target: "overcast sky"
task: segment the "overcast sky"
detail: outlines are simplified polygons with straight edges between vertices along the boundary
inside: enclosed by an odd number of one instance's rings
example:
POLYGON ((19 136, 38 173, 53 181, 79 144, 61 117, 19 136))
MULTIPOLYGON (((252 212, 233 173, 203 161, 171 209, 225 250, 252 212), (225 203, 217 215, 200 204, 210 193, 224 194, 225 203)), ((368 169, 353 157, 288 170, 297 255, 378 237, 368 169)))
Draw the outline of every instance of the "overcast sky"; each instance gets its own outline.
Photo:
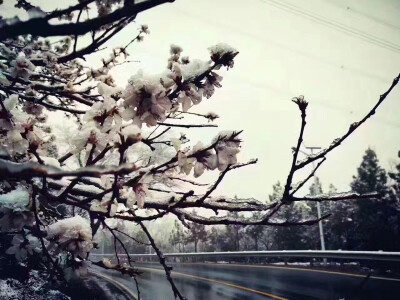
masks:
MULTIPOLYGON (((360 119, 376 102, 380 94, 387 90, 392 80, 400 70, 400 2, 395 0, 310 0, 306 1, 278 0, 177 0, 173 3, 163 5, 141 14, 136 19, 137 23, 128 26, 117 37, 110 41, 109 47, 125 44, 137 31, 137 24, 147 23, 152 33, 143 42, 130 48, 131 58, 140 62, 121 65, 114 74, 120 86, 125 86, 128 79, 139 69, 156 74, 165 68, 171 42, 180 45, 189 57, 207 59, 207 47, 219 42, 225 42, 240 50, 233 69, 224 74, 223 87, 210 99, 195 107, 194 111, 203 112, 214 111, 222 117, 217 121, 220 130, 243 129, 242 137, 244 141, 240 158, 244 161, 251 158, 259 158, 258 164, 228 175, 216 193, 265 199, 276 181, 285 181, 291 162, 291 149, 297 141, 300 122, 298 108, 290 101, 293 96, 304 95, 309 102, 308 121, 305 136, 305 145, 326 147, 335 139, 347 131, 350 124, 360 119)), ((338 149, 331 153, 318 174, 325 188, 332 183, 341 190, 348 190, 351 179, 367 147, 373 148, 377 153, 382 165, 388 170, 397 160, 397 153, 400 149, 400 89, 396 88, 373 117, 338 149)), ((208 142, 218 130, 192 130, 191 135, 208 142)), ((88 62, 99 65, 98 57, 107 57, 110 51, 104 50, 88 62)), ((45 6, 61 4, 65 6, 68 1, 41 1, 45 6)), ((6 6, 15 1, 5 0, 6 6)), ((8 8, 7 12, 12 14, 15 10, 8 8)))

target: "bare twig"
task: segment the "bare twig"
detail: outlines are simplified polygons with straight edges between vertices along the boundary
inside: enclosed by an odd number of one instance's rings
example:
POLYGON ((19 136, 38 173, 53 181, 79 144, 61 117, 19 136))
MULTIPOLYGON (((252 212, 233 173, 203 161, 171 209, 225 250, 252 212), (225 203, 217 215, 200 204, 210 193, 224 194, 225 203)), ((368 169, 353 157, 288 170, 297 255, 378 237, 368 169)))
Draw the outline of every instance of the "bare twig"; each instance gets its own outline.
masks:
POLYGON ((175 297, 177 297, 181 300, 185 300, 186 299, 180 292, 176 286, 171 276, 172 267, 167 265, 166 260, 162 252, 157 246, 153 238, 150 233, 142 222, 138 222, 144 232, 148 238, 159 259, 159 260, 165 271, 166 276, 168 281, 169 281, 173 291, 175 297))

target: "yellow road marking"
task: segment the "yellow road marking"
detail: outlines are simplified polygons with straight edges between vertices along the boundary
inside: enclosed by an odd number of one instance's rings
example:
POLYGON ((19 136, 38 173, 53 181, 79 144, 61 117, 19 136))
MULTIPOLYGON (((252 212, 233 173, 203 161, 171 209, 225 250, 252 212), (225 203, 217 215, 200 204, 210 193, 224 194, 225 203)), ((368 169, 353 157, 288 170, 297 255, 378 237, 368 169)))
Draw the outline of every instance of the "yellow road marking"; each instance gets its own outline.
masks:
MULTIPOLYGON (((283 298, 276 295, 252 289, 237 285, 221 281, 211 279, 183 273, 172 271, 172 274, 184 277, 187 277, 203 281, 206 281, 226 286, 231 287, 242 290, 258 294, 279 300, 288 300, 287 298, 283 298)), ((164 273, 164 270, 142 267, 137 267, 140 269, 152 271, 160 272, 164 273)))
POLYGON ((130 296, 134 299, 137 300, 138 300, 138 297, 130 291, 130 289, 124 285, 108 276, 95 272, 91 270, 88 271, 88 272, 96 275, 97 276, 101 277, 111 282, 120 288, 124 291, 130 296))
MULTIPOLYGON (((359 274, 349 273, 334 271, 329 271, 313 269, 301 268, 290 267, 276 266, 258 265, 240 264, 236 264, 206 263, 179 263, 181 264, 185 264, 192 265, 190 264, 199 265, 228 266, 241 267, 262 268, 273 269, 294 270, 321 273, 347 276, 364 278, 368 275, 363 275, 359 274)), ((386 280, 391 281, 400 281, 400 279, 384 277, 375 276, 371 276, 370 279, 386 280)))

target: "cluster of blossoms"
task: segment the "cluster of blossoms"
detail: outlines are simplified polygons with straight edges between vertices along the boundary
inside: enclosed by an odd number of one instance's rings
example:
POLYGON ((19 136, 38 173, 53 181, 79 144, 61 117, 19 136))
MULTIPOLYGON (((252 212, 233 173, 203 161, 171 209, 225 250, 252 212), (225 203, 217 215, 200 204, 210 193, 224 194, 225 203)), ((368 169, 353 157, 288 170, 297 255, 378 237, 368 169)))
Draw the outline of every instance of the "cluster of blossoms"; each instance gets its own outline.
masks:
MULTIPOLYGON (((19 262, 26 258, 28 254, 32 255, 34 252, 39 253, 41 251, 39 239, 33 235, 29 230, 22 230, 27 226, 28 229, 34 224, 35 218, 32 209, 32 203, 31 194, 28 189, 19 185, 16 189, 6 193, 0 194, 0 213, 2 216, 0 219, 0 227, 1 231, 21 231, 24 235, 15 235, 12 240, 12 246, 7 250, 7 254, 14 255, 19 262)), ((52 224, 48 227, 46 239, 57 242, 59 249, 66 250, 75 255, 79 255, 83 258, 92 248, 92 234, 90 225, 87 220, 79 216, 60 220, 52 224)))
POLYGON ((191 151, 178 151, 178 165, 181 173, 189 175, 193 167, 193 176, 196 178, 202 175, 206 169, 209 170, 213 170, 217 169, 220 171, 224 171, 230 165, 237 164, 237 159, 236 155, 239 153, 240 143, 241 142, 237 137, 238 133, 232 132, 222 132, 214 139, 213 143, 214 147, 205 147, 200 141, 195 145, 191 151))
POLYGON ((25 79, 25 80, 29 78, 32 73, 35 69, 35 68, 34 64, 29 61, 23 52, 16 57, 16 59, 11 62, 12 68, 10 68, 10 72, 12 77, 17 77, 25 79))
POLYGON ((34 221, 34 217, 31 208, 31 197, 30 193, 28 189, 21 185, 15 189, 0 195, 0 213, 3 215, 0 219, 0 229, 3 231, 15 230, 19 231, 26 225, 32 225, 34 221))
MULTIPOLYGON (((140 128, 143 122, 150 126, 155 126, 158 122, 162 122, 167 118, 169 113, 177 111, 181 105, 182 111, 187 112, 192 106, 201 103, 203 95, 208 98, 212 96, 216 87, 221 87, 220 82, 223 78, 212 70, 224 65, 228 65, 225 61, 225 57, 229 56, 231 62, 238 52, 232 47, 220 45, 210 48, 212 60, 208 61, 195 60, 191 60, 187 57, 181 57, 182 49, 178 46, 172 44, 168 64, 168 70, 161 74, 150 76, 140 71, 129 80, 129 84, 123 92, 124 106, 134 118, 134 121, 140 128), (216 47, 221 51, 219 58, 215 61, 216 66, 212 66, 212 62, 216 55, 216 47), (219 59, 224 58, 220 64, 219 59)), ((229 66, 233 66, 230 62, 229 66)))
POLYGON ((12 231, 20 232, 23 233, 14 235, 11 241, 11 246, 6 251, 7 254, 12 255, 19 261, 23 261, 28 255, 41 252, 39 240, 36 237, 32 235, 26 230, 23 231, 24 226, 32 226, 35 219, 31 207, 32 203, 30 191, 25 187, 21 185, 14 190, 1 194, 0 195, 0 230, 5 232, 12 231))
MULTIPOLYGON (((208 61, 195 60, 191 61, 186 57, 181 57, 182 48, 172 44, 169 62, 170 69, 159 75, 148 75, 140 70, 130 78, 128 86, 122 91, 117 87, 104 83, 98 83, 98 91, 103 97, 104 101, 95 103, 83 118, 85 122, 77 136, 73 140, 71 152, 78 153, 84 149, 89 153, 94 149, 95 153, 99 153, 108 145, 119 145, 123 143, 134 144, 142 138, 140 128, 145 124, 150 127, 166 120, 169 115, 177 111, 181 105, 182 111, 186 112, 194 104, 200 103, 203 95, 210 96, 214 86, 220 87, 219 81, 223 78, 212 71, 212 60, 208 61), (202 81, 196 79, 203 76, 202 81)), ((230 56, 231 60, 238 52, 232 48, 220 45, 210 48, 212 58, 216 56, 216 48, 221 49, 220 57, 230 56)), ((211 120, 219 117, 211 112, 208 117, 211 120)), ((226 64, 224 59, 222 64, 218 64, 219 67, 226 64)), ((149 30, 145 27, 143 31, 149 30)))
POLYGON ((26 153, 30 149, 34 151, 41 151, 42 155, 46 155, 44 146, 50 137, 46 137, 46 133, 44 132, 43 127, 38 126, 39 124, 44 122, 46 118, 42 113, 42 107, 29 102, 24 102, 21 110, 18 106, 18 95, 13 94, 2 102, 6 112, 3 113, 0 118, 0 126, 8 133, 0 138, 5 148, 11 156, 21 155, 26 153))
POLYGON ((99 16, 103 16, 109 14, 112 10, 114 5, 115 7, 123 2, 122 0, 98 0, 94 3, 96 3, 97 9, 99 16))
MULTIPOLYGON (((200 142, 191 148, 181 149, 182 144, 190 141, 185 137, 162 139, 163 134, 154 133, 168 118, 175 119, 214 94, 216 88, 221 87, 222 76, 216 72, 222 67, 232 68, 237 50, 223 43, 209 48, 210 56, 208 60, 191 59, 182 55, 183 49, 175 44, 171 47, 166 69, 160 74, 150 75, 140 70, 130 78, 125 88, 119 88, 111 75, 110 70, 128 58, 127 46, 114 48, 110 56, 102 60, 102 64, 99 68, 85 66, 79 59, 71 58, 76 52, 76 37, 68 36, 54 43, 29 35, 0 43, 0 161, 14 164, 34 166, 38 172, 69 172, 84 167, 91 172, 99 172, 88 180, 85 175, 67 179, 55 176, 51 178, 31 178, 23 182, 18 177, 11 180, 2 178, 0 182, 0 231, 16 231, 6 252, 22 262, 29 256, 45 252, 55 256, 62 252, 69 253, 76 265, 85 266, 87 254, 94 248, 92 237, 97 229, 92 228, 87 218, 102 220, 143 212, 154 188, 172 186, 172 176, 190 176, 199 177, 207 170, 225 171, 229 166, 236 163, 240 145, 236 132, 221 133, 207 147, 200 142), (68 141, 68 146, 61 144, 50 127, 52 117, 57 117, 60 112, 65 113, 69 120, 77 120, 77 130, 68 141), (132 152, 140 152, 140 146, 150 148, 152 152, 158 147, 157 143, 175 147, 176 152, 172 151, 172 163, 156 171, 158 162, 152 153, 148 159, 129 158, 132 152), (94 192, 102 196, 90 197, 94 192)), ((120 0, 95 1, 99 16, 105 16, 124 3, 120 0)), ((142 25, 134 40, 141 41, 144 35, 150 32, 147 25, 142 25)), ((219 117, 214 112, 202 116, 211 121, 219 117)), ((72 13, 59 18, 66 20, 72 19, 72 13)), ((176 197, 175 193, 170 193, 169 198, 176 197)), ((108 25, 98 31, 109 29, 108 25)))
POLYGON ((69 252, 75 256, 80 256, 81 258, 85 258, 88 252, 93 248, 92 237, 92 231, 90 225, 88 221, 79 215, 72 217, 60 220, 55 223, 51 224, 48 228, 47 233, 47 239, 51 241, 55 241, 57 245, 60 250, 65 250, 69 252))

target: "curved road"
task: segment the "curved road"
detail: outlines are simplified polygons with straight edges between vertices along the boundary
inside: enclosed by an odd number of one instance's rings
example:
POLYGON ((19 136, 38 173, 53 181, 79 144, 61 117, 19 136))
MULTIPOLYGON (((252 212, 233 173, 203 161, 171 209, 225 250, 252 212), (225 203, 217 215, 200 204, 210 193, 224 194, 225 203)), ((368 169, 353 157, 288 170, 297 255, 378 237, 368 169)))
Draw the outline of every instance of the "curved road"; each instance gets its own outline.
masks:
MULTIPOLYGON (((279 266, 224 264, 215 264, 191 263, 189 264, 172 264, 174 268, 173 275, 175 282, 182 294, 190 300, 244 300, 277 299, 281 300, 290 299, 347 299, 373 300, 384 299, 400 299, 400 279, 394 279, 372 276, 368 278, 363 275, 279 266)), ((171 288, 165 277, 164 271, 160 265, 156 263, 135 264, 143 273, 138 279, 140 285, 141 299, 148 300, 174 300, 171 288)), ((135 284, 129 277, 121 276, 115 272, 102 270, 103 274, 109 276, 126 286, 137 295, 135 284)))

